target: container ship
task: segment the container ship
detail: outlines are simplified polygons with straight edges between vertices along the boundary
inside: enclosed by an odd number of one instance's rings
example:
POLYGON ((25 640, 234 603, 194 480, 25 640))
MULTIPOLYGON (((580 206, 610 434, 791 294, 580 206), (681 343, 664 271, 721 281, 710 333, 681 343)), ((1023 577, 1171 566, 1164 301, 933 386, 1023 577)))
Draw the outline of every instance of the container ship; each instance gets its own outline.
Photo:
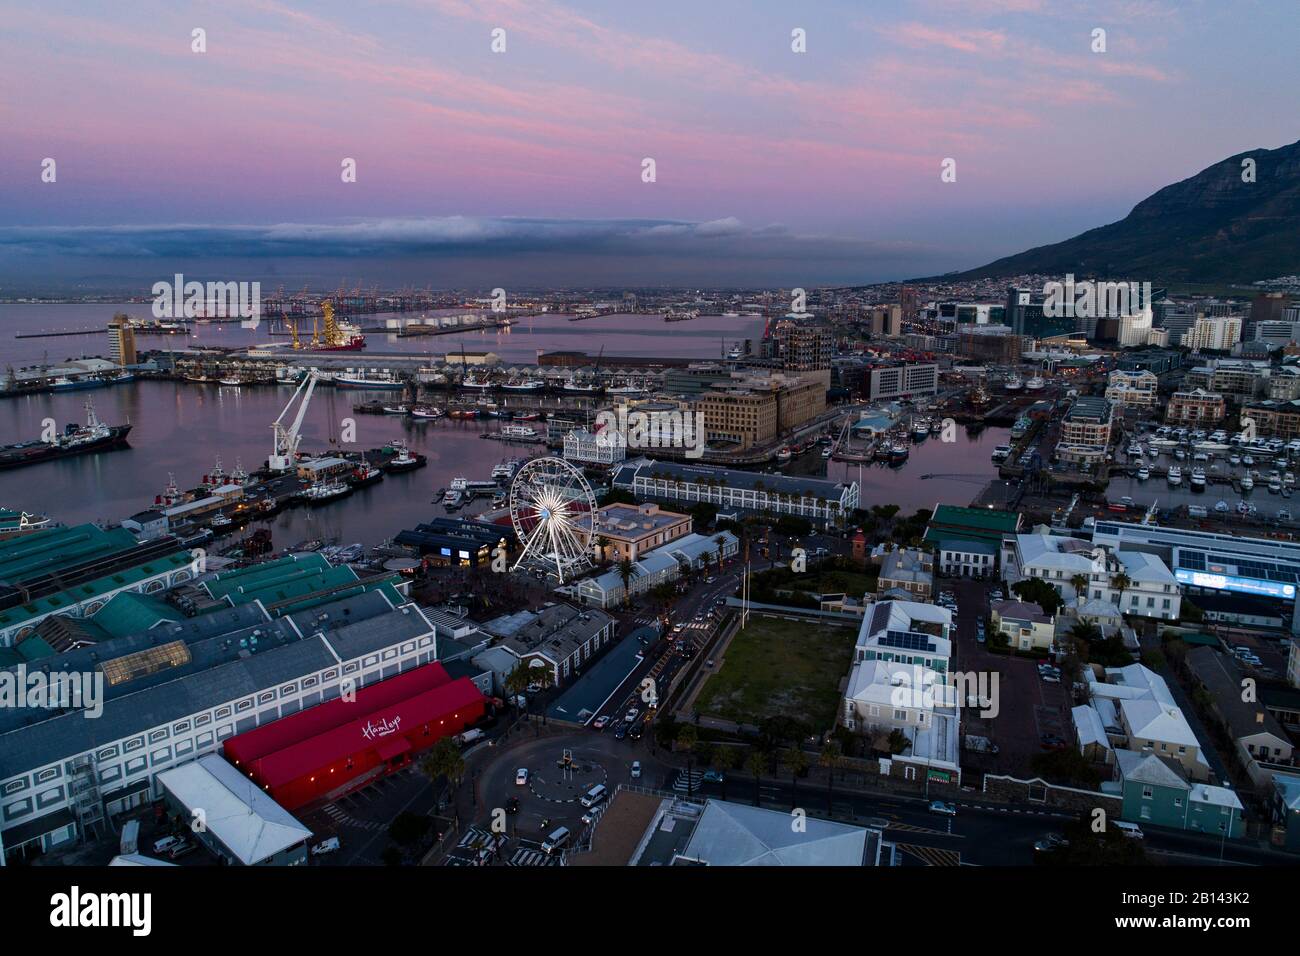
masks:
POLYGON ((127 437, 132 428, 131 424, 109 426, 101 423, 95 413, 92 402, 85 405, 88 420, 84 426, 69 422, 62 434, 58 435, 51 442, 36 440, 0 447, 0 469, 12 468, 54 459, 125 446, 127 437))

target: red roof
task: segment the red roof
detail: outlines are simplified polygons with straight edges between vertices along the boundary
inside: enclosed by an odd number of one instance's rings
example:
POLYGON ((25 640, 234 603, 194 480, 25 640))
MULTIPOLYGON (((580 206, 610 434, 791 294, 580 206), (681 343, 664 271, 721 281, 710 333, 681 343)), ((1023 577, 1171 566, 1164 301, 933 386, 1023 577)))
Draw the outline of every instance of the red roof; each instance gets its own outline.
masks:
POLYGON ((359 689, 351 702, 339 698, 249 730, 226 741, 224 747, 227 758, 238 764, 251 763, 259 758, 353 721, 360 715, 367 715, 432 689, 448 684, 452 680, 441 664, 436 661, 359 689))
MULTIPOLYGON (((375 711, 258 759, 256 763, 257 777, 264 785, 275 787, 291 782, 319 768, 358 752, 374 747, 380 754, 402 752, 392 746, 397 740, 406 740, 427 724, 434 739, 440 736, 438 722, 485 699, 470 678, 461 678, 375 711)), ((353 704, 352 714, 358 713, 353 704)))

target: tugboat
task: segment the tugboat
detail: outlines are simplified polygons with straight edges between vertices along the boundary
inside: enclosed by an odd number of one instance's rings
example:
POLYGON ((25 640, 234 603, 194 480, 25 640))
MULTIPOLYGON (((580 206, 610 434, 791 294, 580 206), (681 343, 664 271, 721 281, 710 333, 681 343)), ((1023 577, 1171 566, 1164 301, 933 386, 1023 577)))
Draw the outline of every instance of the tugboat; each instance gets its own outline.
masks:
POLYGON ((891 464, 900 464, 906 461, 909 456, 909 449, 907 445, 902 442, 896 441, 890 444, 888 459, 891 464))
POLYGON ((223 513, 217 512, 210 521, 210 525, 214 531, 230 527, 233 523, 232 519, 223 513))
POLYGON ((31 441, 0 447, 0 469, 18 467, 43 461, 101 450, 124 447, 132 424, 110 426, 102 424, 97 417, 92 403, 88 401, 84 406, 87 414, 86 426, 69 423, 62 434, 57 436, 51 441, 31 441))
POLYGON ((917 418, 913 424, 912 433, 915 439, 923 439, 929 436, 930 429, 930 425, 928 420, 924 418, 917 418))
POLYGON ((390 444, 397 453, 382 466, 382 470, 389 473, 399 473, 414 470, 425 464, 423 457, 413 454, 405 444, 399 441, 395 441, 390 444))
POLYGON ((354 489, 366 487, 377 483, 383 479, 383 471, 367 463, 363 463, 348 477, 347 482, 354 489))

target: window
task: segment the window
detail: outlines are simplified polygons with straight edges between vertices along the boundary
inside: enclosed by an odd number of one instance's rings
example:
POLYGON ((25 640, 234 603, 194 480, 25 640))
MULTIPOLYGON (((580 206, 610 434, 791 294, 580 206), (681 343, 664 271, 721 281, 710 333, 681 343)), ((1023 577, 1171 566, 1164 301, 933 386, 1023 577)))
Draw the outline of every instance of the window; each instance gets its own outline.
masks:
POLYGON ((1153 788, 1149 786, 1143 786, 1142 797, 1144 799, 1153 799, 1153 788))

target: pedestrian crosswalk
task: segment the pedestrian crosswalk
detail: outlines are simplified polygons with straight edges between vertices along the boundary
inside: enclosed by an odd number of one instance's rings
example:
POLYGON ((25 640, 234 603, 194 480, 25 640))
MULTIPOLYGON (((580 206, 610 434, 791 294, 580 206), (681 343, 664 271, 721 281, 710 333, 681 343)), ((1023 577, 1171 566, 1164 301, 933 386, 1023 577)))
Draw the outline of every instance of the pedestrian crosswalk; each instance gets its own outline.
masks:
POLYGON ((321 810, 339 826, 344 826, 354 829, 373 832, 383 828, 382 824, 372 821, 359 820, 349 815, 335 804, 331 803, 325 805, 321 810))
POLYGON ((672 785, 674 791, 683 793, 699 791, 703 782, 704 775, 702 771, 692 770, 689 774, 685 771, 679 771, 672 785))
POLYGON ((961 857, 958 851, 940 848, 907 844, 896 844, 897 849, 903 853, 913 857, 928 866, 959 866, 961 862, 961 857))
POLYGON ((518 867, 558 865, 560 857, 547 855, 539 850, 520 847, 516 848, 506 865, 518 867))

